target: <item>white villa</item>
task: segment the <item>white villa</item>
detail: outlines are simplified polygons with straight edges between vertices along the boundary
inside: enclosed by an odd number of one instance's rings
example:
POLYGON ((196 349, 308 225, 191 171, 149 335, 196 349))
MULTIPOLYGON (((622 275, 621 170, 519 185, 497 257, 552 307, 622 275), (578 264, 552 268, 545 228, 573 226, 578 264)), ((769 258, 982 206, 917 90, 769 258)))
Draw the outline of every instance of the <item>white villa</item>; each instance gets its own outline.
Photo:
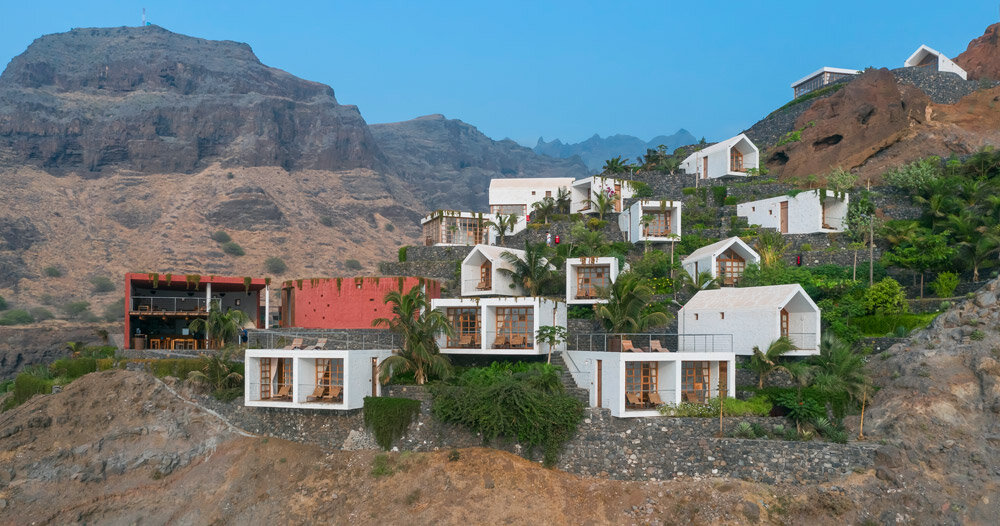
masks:
POLYGON ((736 285, 742 276, 747 264, 760 264, 760 255, 738 237, 732 237, 727 239, 699 248, 682 260, 682 266, 687 273, 695 278, 702 272, 710 272, 712 278, 720 278, 720 285, 736 285))
POLYGON ((788 336, 797 348, 787 356, 802 356, 818 354, 820 335, 820 310, 799 284, 756 287, 726 288, 699 291, 678 311, 678 330, 679 334, 733 334, 733 352, 738 355, 752 355, 755 345, 763 350, 781 336, 788 336))
MULTIPOLYGON (((502 256, 507 251, 523 261, 525 254, 524 250, 515 249, 498 246, 476 245, 461 263, 461 295, 465 297, 474 296, 521 296, 527 293, 522 286, 514 283, 511 277, 500 269, 513 270, 511 263, 502 256)), ((551 269, 555 270, 555 266, 549 265, 551 269)))
POLYGON ((577 385, 587 388, 590 394, 590 407, 608 407, 612 415, 620 418, 660 416, 657 406, 684 402, 701 403, 718 396, 732 396, 730 386, 735 386, 735 355, 731 352, 704 349, 699 351, 633 352, 567 351, 562 356, 577 385))
POLYGON ((904 63, 904 67, 927 67, 940 72, 947 72, 954 73, 964 80, 967 80, 967 72, 942 53, 925 45, 921 45, 904 63))
POLYGON ((759 169, 759 150, 744 133, 739 135, 712 145, 691 154, 679 166, 688 174, 696 174, 698 179, 718 178, 725 176, 746 176, 748 169, 759 169))
POLYGON ((574 181, 570 187, 571 205, 571 213, 597 213, 596 208, 592 206, 591 201, 596 201, 598 195, 603 191, 611 191, 615 195, 611 212, 617 213, 621 212, 624 200, 633 197, 635 193, 629 181, 599 176, 594 176, 574 181))
POLYGON ((362 408, 365 396, 379 396, 381 388, 377 378, 377 366, 392 354, 392 350, 359 350, 247 349, 245 356, 244 404, 249 407, 299 408, 329 410, 348 410, 362 408))
POLYGON ((859 70, 841 68, 823 67, 796 81, 791 84, 794 94, 795 99, 805 94, 823 87, 835 81, 858 74, 859 70))
POLYGON ((845 193, 838 196, 835 192, 827 190, 803 191, 793 196, 781 196, 737 204, 737 215, 746 218, 750 224, 773 229, 789 234, 801 234, 831 232, 842 232, 845 228, 845 223, 850 197, 845 193))
POLYGON ((607 303, 607 299, 602 298, 602 291, 610 287, 619 274, 619 260, 615 257, 580 257, 567 259, 566 264, 566 298, 567 304, 586 304, 607 303))
MULTIPOLYGON (((498 233, 495 224, 498 215, 492 214, 447 210, 439 210, 422 217, 421 222, 425 246, 469 246, 479 244, 495 244, 498 237, 498 233)), ((513 229, 507 231, 505 235, 512 235, 526 229, 526 216, 519 215, 513 229)))
POLYGON ((510 178, 506 179, 491 179, 489 190, 490 214, 514 214, 520 217, 525 217, 532 209, 533 204, 547 197, 558 198, 560 188, 568 191, 574 182, 574 178, 510 178))
POLYGON ((627 209, 618 216, 619 228, 625 234, 628 241, 635 243, 646 241, 655 242, 676 242, 681 234, 681 201, 655 200, 641 200, 635 202, 627 209), (643 216, 648 216, 648 225, 643 222, 643 216))
MULTIPOLYGON (((526 355, 545 355, 550 351, 546 345, 536 343, 535 336, 538 329, 543 326, 566 326, 567 318, 566 303, 539 297, 494 297, 490 298, 441 298, 431 300, 432 308, 443 312, 451 321, 455 331, 453 337, 439 336, 438 343, 442 354, 526 355)), ((563 343, 552 348, 552 352, 564 351, 567 346, 563 343)))

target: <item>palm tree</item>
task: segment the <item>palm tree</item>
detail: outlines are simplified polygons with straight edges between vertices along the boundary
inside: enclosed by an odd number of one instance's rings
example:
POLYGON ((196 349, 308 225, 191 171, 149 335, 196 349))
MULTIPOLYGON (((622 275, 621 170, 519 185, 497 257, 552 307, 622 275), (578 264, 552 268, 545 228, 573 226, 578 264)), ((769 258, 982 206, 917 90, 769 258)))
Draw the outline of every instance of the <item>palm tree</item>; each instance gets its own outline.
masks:
MULTIPOLYGON (((815 376, 814 385, 826 394, 836 396, 842 394, 846 394, 853 399, 860 401, 863 385, 869 382, 865 369, 865 356, 853 352, 850 346, 831 333, 827 333, 822 336, 819 349, 820 353, 810 358, 809 363, 815 367, 815 376)), ((830 410, 829 402, 827 409, 829 414, 830 410)))
POLYGON ((862 242, 851 242, 848 246, 849 249, 853 250, 854 254, 853 264, 852 271, 852 281, 856 281, 856 275, 858 255, 858 251, 866 245, 862 242))
POLYGON ((599 305, 595 311, 598 319, 602 321, 608 333, 615 334, 639 333, 649 329, 665 325, 670 321, 670 317, 664 312, 650 312, 645 309, 653 295, 652 290, 637 277, 629 272, 620 274, 608 289, 609 296, 607 303, 599 305))
POLYGON ((603 173, 609 173, 613 174, 625 172, 627 168, 627 164, 622 158, 622 156, 618 156, 613 158, 606 160, 605 164, 603 168, 603 173))
POLYGON ((498 214, 495 221, 491 221, 489 225, 497 229, 499 240, 498 244, 503 245, 505 242, 505 237, 508 232, 513 232, 518 220, 517 214, 498 214))
POLYGON ((440 354, 436 339, 439 334, 454 335, 454 329, 445 315, 441 312, 430 308, 430 304, 419 285, 415 285, 409 292, 391 291, 384 296, 384 304, 392 306, 393 318, 380 318, 373 320, 372 327, 386 327, 400 337, 402 345, 393 355, 383 361, 378 367, 380 383, 386 384, 396 372, 413 372, 417 385, 423 385, 431 374, 444 378, 450 376, 452 371, 450 362, 446 356, 440 354))
POLYGON ((514 283, 523 287, 532 296, 538 296, 544 286, 554 279, 554 270, 545 257, 547 247, 544 243, 532 244, 526 241, 523 258, 506 251, 501 254, 502 258, 510 264, 512 268, 498 268, 497 271, 506 276, 510 277, 514 283))
POLYGON ((243 380, 243 376, 233 369, 233 363, 230 357, 232 349, 226 348, 221 353, 201 354, 202 369, 188 372, 188 379, 198 383, 208 384, 215 390, 219 390, 237 386, 243 380))
POLYGON ((786 369, 783 365, 778 362, 779 358, 785 354, 795 349, 795 346, 788 337, 782 336, 770 344, 766 351, 761 351, 758 346, 753 346, 753 354, 749 361, 749 365, 750 369, 759 375, 759 383, 758 388, 762 388, 768 376, 778 369, 786 369))
POLYGON ((615 201, 615 197, 605 189, 603 189, 595 194, 594 194, 592 198, 585 201, 598 212, 599 219, 603 221, 605 214, 610 213, 613 209, 615 201))
POLYGON ((786 250, 790 247, 790 243, 786 244, 782 234, 776 230, 762 229, 759 232, 755 247, 761 259, 761 266, 769 268, 775 265, 780 261, 786 250))
POLYGON ((532 204, 533 212, 532 217, 533 221, 537 221, 540 216, 543 220, 544 224, 548 224, 549 218, 550 216, 555 214, 557 210, 557 205, 555 199, 549 196, 545 196, 542 200, 536 202, 532 204))
POLYGON ((652 222, 654 218, 652 215, 647 214, 643 214, 640 218, 640 222, 643 228, 643 232, 645 233, 644 253, 649 252, 650 242, 648 238, 648 232, 649 226, 652 222))
POLYGON ((982 228, 978 236, 973 236, 960 240, 958 244, 958 249, 960 256, 973 268, 973 282, 979 282, 979 268, 990 256, 1000 251, 1000 233, 997 226, 991 229, 982 228))
POLYGON ((82 356, 86 348, 85 343, 80 341, 76 341, 74 342, 67 342, 66 349, 72 357, 78 357, 82 356))
POLYGON ((569 190, 565 187, 560 187, 558 190, 556 199, 555 199, 559 213, 566 214, 571 214, 571 196, 569 190))
POLYGON ((207 319, 199 318, 192 320, 187 328, 193 333, 205 330, 207 339, 218 340, 220 348, 224 348, 227 342, 236 338, 245 325, 251 321, 248 315, 240 310, 231 308, 223 313, 220 302, 216 300, 212 302, 207 319))
POLYGON ((720 278, 712 278, 710 271, 703 271, 694 276, 686 272, 681 273, 680 283, 681 285, 691 296, 701 290, 715 289, 720 288, 720 278))

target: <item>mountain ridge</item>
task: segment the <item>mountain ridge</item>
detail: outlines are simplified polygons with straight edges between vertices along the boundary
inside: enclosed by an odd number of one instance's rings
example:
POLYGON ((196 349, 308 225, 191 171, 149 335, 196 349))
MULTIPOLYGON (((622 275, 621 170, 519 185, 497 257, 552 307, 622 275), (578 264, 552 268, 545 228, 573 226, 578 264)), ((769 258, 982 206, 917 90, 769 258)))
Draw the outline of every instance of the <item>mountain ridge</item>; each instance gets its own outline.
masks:
POLYGON ((616 134, 603 138, 596 133, 587 139, 577 143, 564 143, 557 138, 547 142, 541 136, 532 149, 537 153, 557 158, 570 158, 575 155, 580 157, 592 173, 600 172, 605 161, 610 158, 621 156, 625 159, 633 159, 645 154, 647 149, 655 149, 661 144, 666 146, 668 152, 672 152, 677 147, 696 143, 697 139, 683 127, 671 135, 659 135, 646 142, 637 137, 624 134, 616 134))

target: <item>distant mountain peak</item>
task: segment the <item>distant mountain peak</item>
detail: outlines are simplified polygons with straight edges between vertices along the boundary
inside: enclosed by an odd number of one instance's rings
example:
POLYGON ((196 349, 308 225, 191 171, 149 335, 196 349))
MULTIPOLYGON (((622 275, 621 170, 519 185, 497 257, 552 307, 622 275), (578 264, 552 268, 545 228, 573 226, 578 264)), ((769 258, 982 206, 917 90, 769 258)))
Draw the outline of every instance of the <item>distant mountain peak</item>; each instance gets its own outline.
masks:
POLYGON ((577 156, 585 163, 591 172, 599 172, 607 159, 620 156, 627 159, 632 159, 645 154, 647 149, 655 149, 662 144, 666 146, 668 150, 697 142, 696 138, 684 128, 680 129, 672 135, 661 135, 646 141, 630 135, 622 134, 613 134, 603 139, 597 132, 587 139, 578 143, 563 143, 558 138, 546 143, 541 136, 533 149, 537 153, 553 157, 567 159, 577 156))

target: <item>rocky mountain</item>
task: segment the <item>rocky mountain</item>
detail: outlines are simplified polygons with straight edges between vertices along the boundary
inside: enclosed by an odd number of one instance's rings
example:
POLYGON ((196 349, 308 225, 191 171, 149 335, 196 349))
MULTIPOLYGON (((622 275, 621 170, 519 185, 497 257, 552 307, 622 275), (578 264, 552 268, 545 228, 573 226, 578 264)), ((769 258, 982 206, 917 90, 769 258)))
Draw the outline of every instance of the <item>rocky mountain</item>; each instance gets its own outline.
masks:
POLYGON ((1000 80, 1000 22, 988 27, 983 35, 970 42, 966 51, 955 57, 954 62, 967 71, 970 79, 985 79, 1000 80))
POLYGON ((488 188, 490 179, 498 177, 582 177, 588 175, 587 167, 577 158, 555 159, 537 154, 509 139, 498 141, 492 140, 470 124, 436 114, 401 122, 370 125, 372 134, 399 177, 425 205, 430 210, 442 208, 468 210, 484 210, 488 208, 488 188))
POLYGON ((593 174, 600 172, 606 160, 619 156, 630 160, 645 154, 648 149, 655 149, 661 144, 666 146, 669 153, 678 147, 695 143, 699 141, 689 132, 683 128, 671 135, 660 135, 648 141, 644 141, 634 136, 618 134, 603 138, 596 134, 584 141, 577 143, 566 144, 557 139, 547 142, 541 136, 533 149, 537 153, 558 158, 570 158, 574 156, 579 156, 593 174))

